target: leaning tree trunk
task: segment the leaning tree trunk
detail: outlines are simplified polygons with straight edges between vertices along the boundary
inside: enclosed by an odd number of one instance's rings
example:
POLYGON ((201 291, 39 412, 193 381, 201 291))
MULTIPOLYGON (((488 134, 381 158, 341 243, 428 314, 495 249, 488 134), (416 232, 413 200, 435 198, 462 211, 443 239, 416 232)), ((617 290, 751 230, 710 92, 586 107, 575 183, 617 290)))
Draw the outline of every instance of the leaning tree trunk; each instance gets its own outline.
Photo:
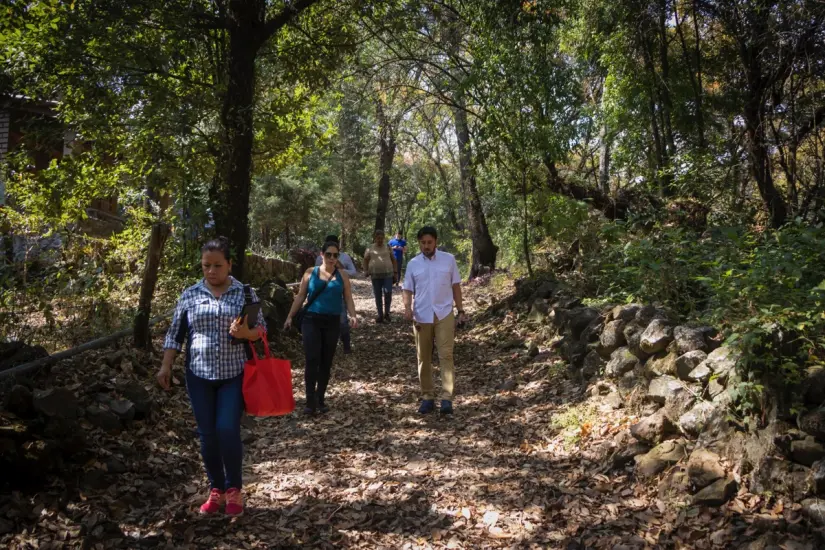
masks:
POLYGON ((752 93, 750 98, 746 103, 744 111, 745 126, 748 137, 748 150, 750 158, 750 168, 764 204, 770 216, 772 227, 778 228, 785 224, 787 217, 787 206, 784 199, 776 187, 772 177, 769 154, 765 136, 765 121, 762 111, 761 94, 752 93))
POLYGON ((459 167, 461 187, 462 191, 467 198, 469 223, 472 243, 472 262, 469 279, 473 279, 486 268, 495 269, 498 247, 494 244, 487 225, 476 183, 474 172, 472 166, 472 155, 467 114, 463 107, 463 101, 459 96, 456 100, 457 106, 453 110, 453 114, 459 153, 459 167))
POLYGON ((146 262, 143 275, 140 294, 138 311, 134 321, 133 336, 135 347, 141 349, 151 349, 150 323, 151 304, 155 289, 163 249, 170 232, 170 228, 167 224, 159 222, 153 224, 150 239, 146 262))

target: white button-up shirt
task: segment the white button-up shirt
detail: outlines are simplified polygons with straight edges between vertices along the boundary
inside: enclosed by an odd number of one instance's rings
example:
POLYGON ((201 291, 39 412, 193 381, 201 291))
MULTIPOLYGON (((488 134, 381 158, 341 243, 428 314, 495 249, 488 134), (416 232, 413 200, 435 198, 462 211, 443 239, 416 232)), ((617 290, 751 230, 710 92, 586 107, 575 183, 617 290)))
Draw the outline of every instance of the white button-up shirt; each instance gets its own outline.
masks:
POLYGON ((410 291, 414 294, 413 307, 414 320, 420 323, 433 323, 434 317, 440 320, 450 315, 453 308, 453 295, 452 286, 461 281, 456 261, 453 255, 442 251, 437 250, 431 259, 420 253, 409 261, 406 270, 403 287, 404 291, 410 291))

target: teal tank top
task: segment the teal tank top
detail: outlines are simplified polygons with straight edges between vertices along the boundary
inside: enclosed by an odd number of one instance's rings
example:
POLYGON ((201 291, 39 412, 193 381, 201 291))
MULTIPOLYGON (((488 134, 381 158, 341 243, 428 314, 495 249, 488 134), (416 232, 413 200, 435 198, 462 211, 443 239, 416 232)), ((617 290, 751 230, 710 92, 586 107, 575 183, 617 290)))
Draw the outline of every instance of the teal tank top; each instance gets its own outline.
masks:
POLYGON ((340 315, 342 311, 343 295, 343 280, 340 272, 336 272, 335 277, 326 284, 320 279, 319 274, 320 267, 316 267, 313 271, 309 281, 307 297, 311 297, 321 292, 315 299, 310 306, 307 311, 318 314, 329 315, 340 315))

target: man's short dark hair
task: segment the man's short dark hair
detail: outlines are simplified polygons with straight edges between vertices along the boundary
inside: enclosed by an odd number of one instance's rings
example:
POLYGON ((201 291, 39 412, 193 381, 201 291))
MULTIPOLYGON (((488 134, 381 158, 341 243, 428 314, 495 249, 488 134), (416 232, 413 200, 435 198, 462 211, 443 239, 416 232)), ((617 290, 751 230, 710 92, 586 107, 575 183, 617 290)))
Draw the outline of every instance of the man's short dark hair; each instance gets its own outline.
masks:
POLYGON ((329 235, 325 237, 324 242, 331 242, 340 243, 340 241, 337 235, 329 235))
POLYGON ((431 235, 434 239, 438 239, 438 234, 436 229, 431 226, 424 226, 418 231, 417 236, 417 240, 421 240, 425 235, 431 235))

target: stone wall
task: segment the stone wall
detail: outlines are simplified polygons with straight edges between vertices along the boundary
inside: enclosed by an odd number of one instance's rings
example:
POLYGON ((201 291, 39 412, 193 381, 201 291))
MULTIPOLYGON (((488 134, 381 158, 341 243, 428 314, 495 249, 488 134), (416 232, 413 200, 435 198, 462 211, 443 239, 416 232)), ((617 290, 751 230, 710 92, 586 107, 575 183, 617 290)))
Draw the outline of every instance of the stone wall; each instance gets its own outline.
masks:
POLYGON ((720 506, 735 495, 739 484, 746 484, 752 492, 784 494, 797 501, 813 520, 825 494, 825 394, 825 371, 809 372, 809 379, 795 389, 782 381, 775 383, 764 382, 763 409, 749 418, 736 408, 742 385, 740 353, 735 347, 725 346, 714 327, 683 325, 672 311, 651 305, 634 304, 597 308, 587 307, 559 282, 549 281, 529 289, 528 318, 569 362, 574 375, 590 386, 591 394, 609 396, 615 408, 632 407, 642 419, 631 427, 626 441, 613 450, 613 468, 632 468, 636 476, 647 477, 674 470, 684 475, 668 476, 673 490, 689 495, 693 504, 720 506), (795 417, 785 403, 793 402, 793 395, 801 395, 808 411, 795 417), (814 387, 821 391, 804 391, 814 387))
POLYGON ((297 282, 301 273, 301 269, 299 265, 294 263, 285 261, 275 258, 267 258, 253 254, 247 256, 245 262, 245 276, 248 281, 255 286, 262 284, 270 279, 279 279, 285 283, 297 282))

